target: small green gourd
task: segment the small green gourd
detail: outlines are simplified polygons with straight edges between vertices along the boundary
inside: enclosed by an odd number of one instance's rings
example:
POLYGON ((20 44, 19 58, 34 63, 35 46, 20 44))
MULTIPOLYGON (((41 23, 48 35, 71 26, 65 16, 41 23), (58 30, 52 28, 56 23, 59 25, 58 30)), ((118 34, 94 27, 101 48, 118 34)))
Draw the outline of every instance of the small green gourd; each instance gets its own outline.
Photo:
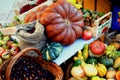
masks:
POLYGON ((114 60, 113 59, 108 57, 109 56, 104 56, 100 57, 99 61, 100 59, 100 63, 104 64, 106 67, 109 67, 113 66, 114 62, 114 60))
POLYGON ((97 65, 96 64, 98 63, 98 59, 95 57, 88 57, 87 62, 89 64, 97 65))
POLYGON ((56 42, 51 42, 53 43, 48 44, 43 47, 41 53, 42 51, 42 55, 43 59, 48 60, 46 61, 51 61, 57 58, 63 50, 63 48, 61 44, 56 42))

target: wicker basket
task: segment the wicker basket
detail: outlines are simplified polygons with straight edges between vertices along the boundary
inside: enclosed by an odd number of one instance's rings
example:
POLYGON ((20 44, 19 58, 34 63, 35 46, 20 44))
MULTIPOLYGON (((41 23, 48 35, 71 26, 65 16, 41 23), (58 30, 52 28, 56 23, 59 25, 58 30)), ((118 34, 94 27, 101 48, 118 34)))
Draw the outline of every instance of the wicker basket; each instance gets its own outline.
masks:
POLYGON ((73 62, 72 62, 70 63, 69 63, 67 67, 66 71, 65 75, 66 73, 65 79, 67 80, 71 79, 69 78, 72 77, 70 73, 70 71, 73 65, 73 62))
POLYGON ((40 51, 38 49, 32 47, 26 48, 19 52, 16 56, 12 57, 8 60, 3 63, 0 67, 0 80, 2 80, 2 77, 1 79, 3 71, 5 71, 5 76, 6 80, 10 80, 10 76, 12 68, 16 62, 17 60, 18 62, 18 59, 23 57, 24 56, 30 57, 31 58, 41 65, 41 67, 42 67, 50 72, 54 75, 55 79, 56 80, 62 80, 63 78, 63 72, 61 68, 61 67, 56 64, 55 63, 46 61, 43 59, 42 58, 40 51), (28 51, 34 51, 38 54, 38 58, 37 56, 36 58, 32 56, 33 57, 25 55, 28 54, 28 51))

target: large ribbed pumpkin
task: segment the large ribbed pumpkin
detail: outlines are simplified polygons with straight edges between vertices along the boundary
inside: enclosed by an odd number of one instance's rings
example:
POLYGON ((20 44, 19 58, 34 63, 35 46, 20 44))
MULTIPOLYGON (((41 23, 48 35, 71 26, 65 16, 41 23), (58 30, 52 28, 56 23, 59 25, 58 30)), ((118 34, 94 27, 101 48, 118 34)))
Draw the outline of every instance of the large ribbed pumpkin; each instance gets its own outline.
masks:
POLYGON ((54 3, 45 9, 42 14, 40 18, 40 23, 44 25, 45 26, 45 30, 48 38, 52 41, 58 42, 63 44, 66 45, 72 44, 77 38, 81 37, 82 33, 82 29, 84 26, 83 15, 81 11, 76 9, 71 3, 67 2, 64 0, 59 0, 58 2, 54 3))

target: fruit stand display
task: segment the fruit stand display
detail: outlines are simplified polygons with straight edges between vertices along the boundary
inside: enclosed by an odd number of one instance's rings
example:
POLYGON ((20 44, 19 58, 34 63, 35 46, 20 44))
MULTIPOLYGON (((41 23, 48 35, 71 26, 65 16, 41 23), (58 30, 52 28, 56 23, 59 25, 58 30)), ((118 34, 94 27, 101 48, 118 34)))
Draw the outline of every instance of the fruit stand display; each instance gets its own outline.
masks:
MULTIPOLYGON (((80 80, 78 79, 87 80, 107 80, 105 79, 110 80, 108 79, 118 80, 120 79, 119 76, 119 66, 120 50, 119 52, 120 48, 120 44, 115 41, 112 42, 112 41, 109 43, 105 43, 99 40, 96 40, 94 41, 89 44, 85 44, 83 49, 78 51, 75 56, 74 56, 70 59, 72 60, 69 65, 66 72, 66 79, 73 80, 80 80)), ((115 34, 111 33, 113 37, 114 35, 118 36, 119 34, 120 33, 115 34)))
POLYGON ((19 15, 15 16, 13 20, 7 26, 1 25, 0 32, 0 68, 0 78, 8 80, 12 79, 13 80, 17 79, 28 80, 40 80, 38 79, 48 80, 47 77, 50 80, 54 80, 52 79, 58 80, 99 80, 114 79, 119 80, 120 72, 119 73, 120 61, 120 45, 119 41, 120 39, 119 32, 109 33, 111 32, 107 32, 111 27, 112 12, 109 12, 105 14, 101 12, 94 12, 89 10, 83 9, 82 8, 82 4, 83 3, 78 0, 54 0, 56 1, 48 0, 37 0, 37 2, 34 2, 34 5, 29 3, 22 6, 19 11, 19 15), (99 39, 103 34, 107 33, 104 38, 104 42, 99 39), (32 74, 36 74, 31 70, 35 70, 39 73, 35 75, 32 74), (48 73, 45 69, 41 69, 41 66, 49 71, 48 73), (29 50, 33 50, 28 55, 27 51, 31 51, 29 50), (16 65, 20 66, 20 70, 19 68, 17 69, 16 65), (111 34, 115 35, 111 39, 111 34), (25 66, 21 66, 23 64, 28 64, 25 66), (17 72, 14 73, 15 70, 18 70, 18 74, 17 72), (17 76, 21 73, 24 75, 17 76), (41 75, 41 73, 43 73, 46 72, 45 74, 41 75), (7 66, 4 69, 3 66, 7 66), (25 71, 20 71, 23 69, 25 71), (37 53, 39 54, 35 54, 35 52, 37 53), (23 57, 27 57, 26 59, 23 57), (66 67, 65 69, 62 67, 66 67), (32 68, 35 67, 36 69, 32 68), (66 63, 69 62, 68 64, 66 63), (3 71, 4 73, 1 72, 3 71))

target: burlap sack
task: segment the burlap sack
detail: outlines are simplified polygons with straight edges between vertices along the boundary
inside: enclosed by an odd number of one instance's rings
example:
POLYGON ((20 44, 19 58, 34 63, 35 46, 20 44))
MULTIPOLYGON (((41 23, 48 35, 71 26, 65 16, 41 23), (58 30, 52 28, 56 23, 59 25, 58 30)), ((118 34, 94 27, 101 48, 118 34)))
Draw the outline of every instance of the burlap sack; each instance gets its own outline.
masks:
POLYGON ((42 47, 47 43, 47 39, 45 35, 44 34, 44 29, 43 25, 42 25, 38 22, 34 21, 36 22, 29 23, 24 25, 19 26, 18 30, 16 32, 16 36, 19 40, 19 46, 21 50, 28 47, 33 47, 37 48, 41 50, 42 47))

